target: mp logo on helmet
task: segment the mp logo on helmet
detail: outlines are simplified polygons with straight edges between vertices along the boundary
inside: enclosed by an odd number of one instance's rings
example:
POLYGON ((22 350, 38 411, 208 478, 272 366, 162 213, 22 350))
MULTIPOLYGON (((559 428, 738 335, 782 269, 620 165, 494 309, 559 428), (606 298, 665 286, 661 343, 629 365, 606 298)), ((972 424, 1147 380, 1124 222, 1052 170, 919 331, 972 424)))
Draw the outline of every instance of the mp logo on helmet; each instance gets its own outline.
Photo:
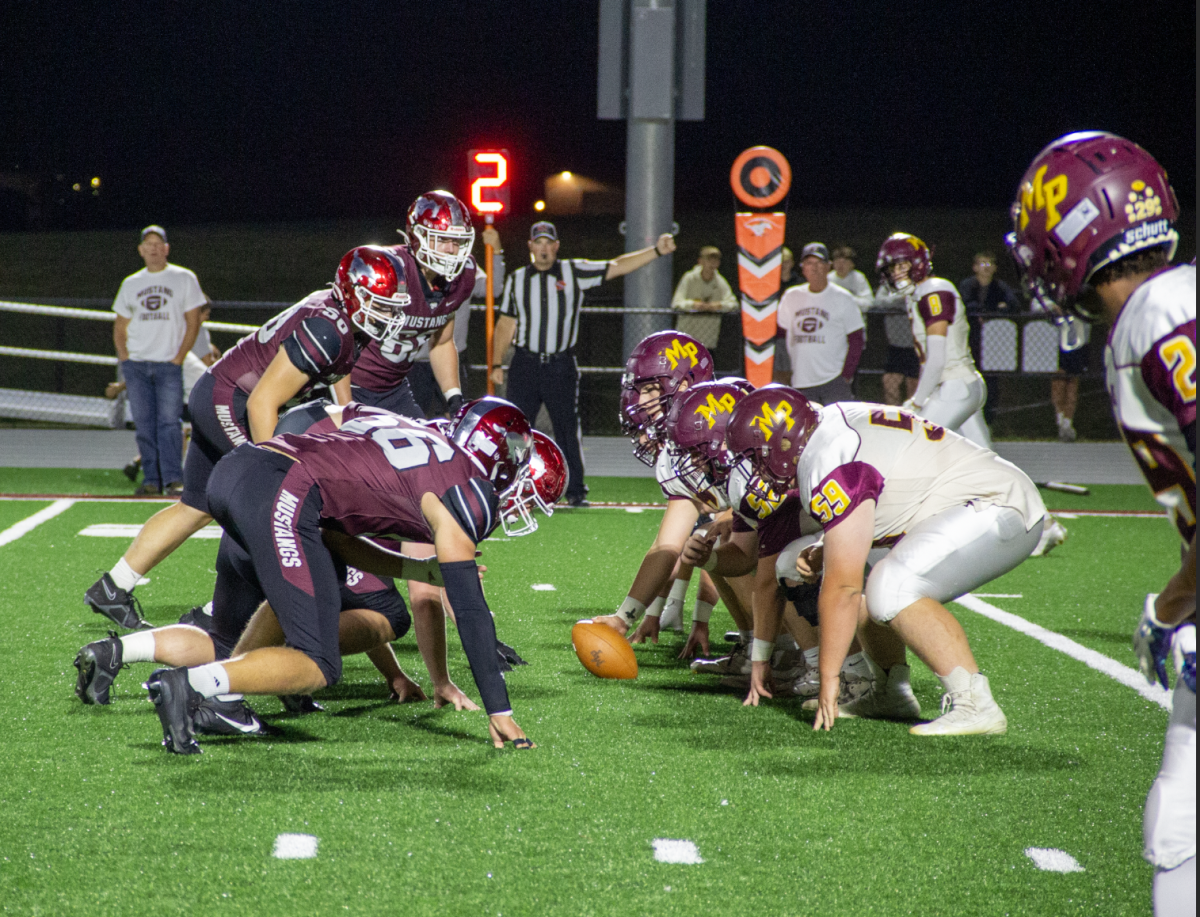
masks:
POLYGON ((731 413, 736 406, 736 402, 730 393, 723 394, 718 400, 711 393, 707 395, 706 403, 698 406, 694 413, 703 416, 710 430, 715 426, 716 415, 720 413, 731 413))
POLYGON ((757 426, 763 434, 765 441, 769 442, 775 430, 782 427, 785 432, 789 432, 795 425, 790 404, 781 401, 773 409, 767 404, 763 405, 762 414, 755 417, 751 422, 752 427, 757 426))
POLYGON ((699 365, 698 349, 694 343, 686 343, 676 338, 661 354, 670 362, 672 371, 676 370, 685 357, 689 359, 692 367, 699 365))
POLYGON ((1068 180, 1065 174, 1057 175, 1048 180, 1044 178, 1049 165, 1042 165, 1035 174, 1033 180, 1022 187, 1020 197, 1019 229, 1024 230, 1030 221, 1033 211, 1046 212, 1045 229, 1048 233, 1063 219, 1056 208, 1065 199, 1068 193, 1068 180))

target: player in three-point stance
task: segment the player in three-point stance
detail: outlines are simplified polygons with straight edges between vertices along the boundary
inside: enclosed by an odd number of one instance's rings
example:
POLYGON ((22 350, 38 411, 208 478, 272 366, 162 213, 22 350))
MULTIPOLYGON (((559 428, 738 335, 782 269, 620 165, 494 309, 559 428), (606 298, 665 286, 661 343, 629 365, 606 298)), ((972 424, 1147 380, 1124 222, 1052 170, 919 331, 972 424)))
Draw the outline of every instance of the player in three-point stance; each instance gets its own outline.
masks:
POLYGON ((241 579, 267 598, 287 645, 260 647, 231 659, 188 668, 158 669, 146 683, 163 725, 165 747, 178 754, 197 754, 192 715, 204 698, 230 694, 304 694, 338 681, 342 670, 338 644, 339 567, 343 562, 380 575, 412 577, 412 561, 386 546, 405 539, 436 546, 436 561, 417 562, 444 587, 456 613, 459 634, 489 719, 489 731, 495 746, 533 747, 514 720, 495 650, 495 629, 478 577, 474 549, 500 522, 503 505, 521 488, 533 442, 529 424, 515 407, 498 399, 483 399, 470 406, 449 437, 435 428, 394 416, 362 416, 334 432, 309 435, 284 434, 261 445, 243 445, 229 453, 214 470, 207 495, 214 514, 238 550, 239 563, 218 574, 241 579))
POLYGON ((962 437, 906 411, 868 403, 841 403, 818 409, 794 389, 770 385, 741 399, 727 427, 727 441, 734 453, 748 457, 756 470, 777 490, 798 489, 801 505, 823 525, 823 579, 817 606, 821 632, 819 659, 820 689, 814 729, 831 729, 839 713, 840 673, 856 630, 876 675, 868 693, 854 701, 853 715, 916 719, 920 708, 911 690, 904 648, 909 647, 934 671, 944 686, 943 716, 911 728, 914 735, 996 734, 1006 732, 1007 722, 975 660, 962 627, 943 604, 1013 569, 1035 548, 1046 512, 1035 485, 1015 466, 962 437), (895 546, 873 566, 864 588, 864 568, 873 547, 895 546))
POLYGON ((1145 858, 1156 867, 1153 895, 1156 916, 1196 914, 1196 697, 1195 693, 1196 529, 1195 451, 1196 395, 1196 265, 1173 265, 1179 208, 1165 171, 1141 146, 1110 133, 1091 131, 1066 135, 1050 144, 1036 157, 1023 178, 1012 211, 1015 226, 1007 241, 1029 292, 1047 309, 1072 312, 1090 321, 1101 320, 1112 325, 1105 351, 1106 381, 1115 418, 1149 486, 1177 526, 1184 546, 1182 565, 1157 595, 1148 595, 1133 641, 1146 679, 1167 687, 1167 660, 1172 657, 1177 674, 1161 769, 1148 797, 1144 817, 1145 858))

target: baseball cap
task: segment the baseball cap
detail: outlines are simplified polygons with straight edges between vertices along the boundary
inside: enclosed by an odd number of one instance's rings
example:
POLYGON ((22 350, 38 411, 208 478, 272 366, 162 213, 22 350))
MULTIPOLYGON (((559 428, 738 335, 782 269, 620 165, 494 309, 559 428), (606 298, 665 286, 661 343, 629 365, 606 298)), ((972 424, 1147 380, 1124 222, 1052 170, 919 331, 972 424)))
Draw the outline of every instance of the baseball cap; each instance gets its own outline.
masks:
POLYGON ((831 261, 830 256, 827 246, 818 242, 814 242, 804 246, 801 253, 800 260, 810 256, 815 256, 826 262, 831 261))
POLYGON ((534 241, 541 237, 545 237, 554 241, 558 241, 557 231, 553 223, 546 221, 540 221, 532 225, 530 232, 530 240, 534 241))
POLYGON ((158 234, 165 244, 167 241, 167 234, 165 230, 161 225, 153 224, 142 229, 139 238, 143 241, 148 234, 158 234))

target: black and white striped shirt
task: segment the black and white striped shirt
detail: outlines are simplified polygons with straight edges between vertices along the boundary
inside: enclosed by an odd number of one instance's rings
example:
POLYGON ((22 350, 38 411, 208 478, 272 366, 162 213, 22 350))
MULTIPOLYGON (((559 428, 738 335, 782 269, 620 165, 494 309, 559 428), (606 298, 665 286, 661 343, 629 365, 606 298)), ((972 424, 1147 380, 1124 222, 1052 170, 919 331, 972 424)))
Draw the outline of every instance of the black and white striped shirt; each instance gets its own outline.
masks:
POLYGON ((604 280, 610 262, 576 258, 557 260, 548 271, 538 271, 531 264, 518 269, 506 279, 500 313, 515 318, 517 326, 513 343, 518 347, 540 354, 555 354, 574 347, 578 337, 580 308, 583 302, 585 290, 598 286, 604 280))

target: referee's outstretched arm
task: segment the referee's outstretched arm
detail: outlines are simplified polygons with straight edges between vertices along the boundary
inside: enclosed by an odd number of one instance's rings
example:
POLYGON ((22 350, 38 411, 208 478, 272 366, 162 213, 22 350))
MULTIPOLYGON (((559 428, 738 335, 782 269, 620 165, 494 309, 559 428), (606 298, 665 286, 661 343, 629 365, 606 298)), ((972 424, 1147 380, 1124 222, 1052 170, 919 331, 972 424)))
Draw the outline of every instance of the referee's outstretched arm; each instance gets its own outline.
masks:
POLYGON ((672 234, 666 233, 660 235, 655 245, 638 251, 626 253, 610 261, 605 276, 606 281, 632 272, 646 265, 661 255, 666 255, 676 251, 676 245, 672 234))

